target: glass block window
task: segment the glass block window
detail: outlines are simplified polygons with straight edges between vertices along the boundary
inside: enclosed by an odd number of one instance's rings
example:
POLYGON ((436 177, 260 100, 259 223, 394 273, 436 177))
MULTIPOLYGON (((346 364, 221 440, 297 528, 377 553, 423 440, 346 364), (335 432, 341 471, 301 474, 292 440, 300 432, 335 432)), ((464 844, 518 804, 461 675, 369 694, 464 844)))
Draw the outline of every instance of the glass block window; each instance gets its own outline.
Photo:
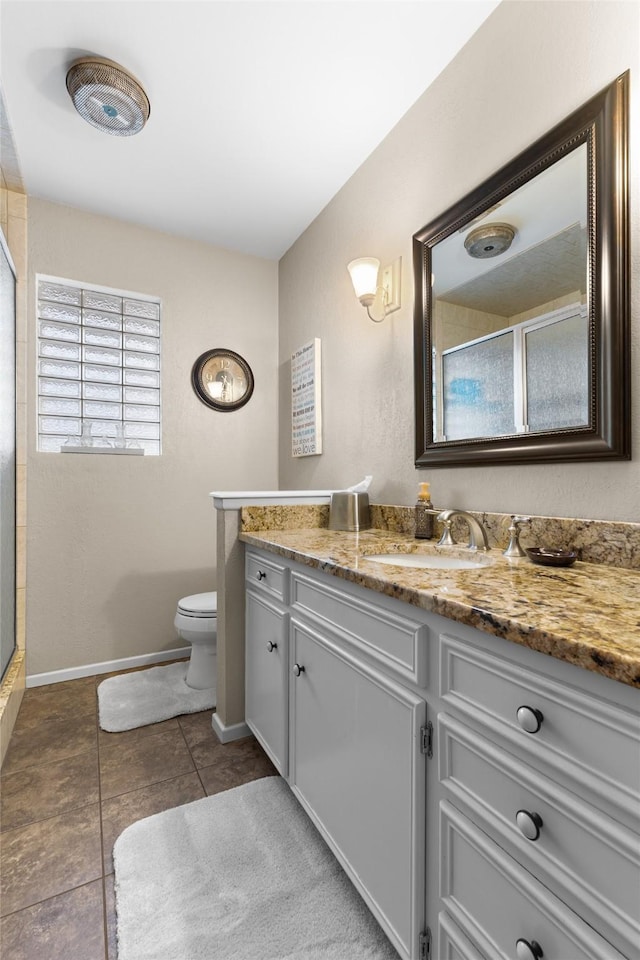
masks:
POLYGON ((63 446, 90 447, 105 453, 116 448, 142 449, 146 455, 159 455, 161 450, 160 359, 160 303, 157 298, 82 285, 72 281, 39 276, 37 282, 38 360, 38 449, 43 452, 59 452, 63 446))

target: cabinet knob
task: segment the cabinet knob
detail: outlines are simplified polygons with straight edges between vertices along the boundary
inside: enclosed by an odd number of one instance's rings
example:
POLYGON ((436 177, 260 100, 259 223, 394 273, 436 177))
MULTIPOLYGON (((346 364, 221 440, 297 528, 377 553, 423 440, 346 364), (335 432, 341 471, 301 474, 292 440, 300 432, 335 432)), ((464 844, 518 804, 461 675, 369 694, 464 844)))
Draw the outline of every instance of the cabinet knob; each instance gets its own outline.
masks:
POLYGON ((258 570, 256 577, 257 580, 260 581, 266 578, 267 573, 261 570, 258 570))
POLYGON ((516 941, 516 952, 517 960, 539 960, 539 958, 543 957, 543 951, 539 944, 535 940, 529 941, 521 938, 516 941))
POLYGON ((268 652, 273 652, 276 648, 277 650, 277 643, 270 641, 268 642, 267 643, 267 648, 268 652))
POLYGON ((296 677, 299 677, 305 670, 304 666, 302 666, 296 663, 293 667, 293 672, 296 677))
POLYGON ((537 733, 540 729, 544 719, 542 712, 535 708, 526 705, 522 705, 517 710, 517 720, 520 726, 525 732, 533 734, 537 733))
POLYGON ((531 841, 535 841, 539 838, 541 829, 543 822, 540 816, 535 812, 531 812, 524 810, 519 810, 516 814, 516 825, 525 838, 531 841))

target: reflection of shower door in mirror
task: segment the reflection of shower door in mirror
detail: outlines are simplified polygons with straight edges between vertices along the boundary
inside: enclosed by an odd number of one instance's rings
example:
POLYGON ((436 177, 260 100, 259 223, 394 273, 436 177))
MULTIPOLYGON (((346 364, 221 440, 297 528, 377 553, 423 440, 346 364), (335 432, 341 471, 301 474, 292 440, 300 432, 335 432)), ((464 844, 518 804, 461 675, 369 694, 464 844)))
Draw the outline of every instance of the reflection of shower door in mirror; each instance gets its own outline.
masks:
POLYGON ((462 345, 445 352, 443 356, 443 435, 437 439, 453 439, 511 435, 515 433, 514 414, 514 388, 513 331, 494 334, 472 343, 462 345))
POLYGON ((442 396, 434 402, 435 434, 437 441, 507 436, 523 433, 582 427, 589 425, 588 324, 586 306, 577 303, 442 351, 442 376, 436 379, 442 383, 442 396))
POLYGON ((577 309, 575 313, 550 320, 525 330, 526 410, 528 431, 543 431, 584 426, 589 425, 589 404, 588 323, 586 309, 577 309))
POLYGON ((16 583, 15 566, 16 552, 15 548, 16 514, 16 377, 15 348, 15 276, 3 235, 0 230, 0 466, 0 677, 4 674, 15 648, 15 587, 16 583))

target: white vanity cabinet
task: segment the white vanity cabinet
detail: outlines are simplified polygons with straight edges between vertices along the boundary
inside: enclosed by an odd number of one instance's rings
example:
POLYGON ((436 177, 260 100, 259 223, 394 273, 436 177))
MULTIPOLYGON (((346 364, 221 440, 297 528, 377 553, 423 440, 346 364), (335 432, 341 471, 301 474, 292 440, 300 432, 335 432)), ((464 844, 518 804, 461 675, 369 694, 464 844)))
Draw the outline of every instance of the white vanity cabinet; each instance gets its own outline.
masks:
POLYGON ((452 918, 486 960, 508 960, 518 939, 525 960, 536 960, 535 943, 549 960, 614 960, 640 957, 640 723, 634 690, 490 636, 479 643, 477 631, 453 623, 439 637, 440 659, 438 733, 438 775, 444 791, 440 804, 441 864, 441 899, 452 918), (489 898, 474 883, 483 876, 493 892, 489 898))
POLYGON ((640 960, 640 715, 637 690, 309 567, 247 548, 247 720, 280 769, 404 960, 640 960), (263 652, 265 641, 277 644, 278 658, 263 652))
POLYGON ((246 560, 245 627, 245 720, 280 774, 286 777, 288 770, 288 664, 289 651, 288 632, 289 614, 285 605, 287 597, 288 569, 270 558, 248 554, 246 560))

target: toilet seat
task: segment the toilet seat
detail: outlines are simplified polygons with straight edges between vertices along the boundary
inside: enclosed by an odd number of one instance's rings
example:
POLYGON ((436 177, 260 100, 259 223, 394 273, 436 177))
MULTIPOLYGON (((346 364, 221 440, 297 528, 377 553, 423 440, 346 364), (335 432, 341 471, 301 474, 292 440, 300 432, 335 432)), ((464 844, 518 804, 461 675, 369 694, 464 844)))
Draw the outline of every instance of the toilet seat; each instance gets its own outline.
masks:
POLYGON ((186 617, 199 618, 217 618, 217 592, 209 592, 188 596, 178 601, 178 612, 186 617))

